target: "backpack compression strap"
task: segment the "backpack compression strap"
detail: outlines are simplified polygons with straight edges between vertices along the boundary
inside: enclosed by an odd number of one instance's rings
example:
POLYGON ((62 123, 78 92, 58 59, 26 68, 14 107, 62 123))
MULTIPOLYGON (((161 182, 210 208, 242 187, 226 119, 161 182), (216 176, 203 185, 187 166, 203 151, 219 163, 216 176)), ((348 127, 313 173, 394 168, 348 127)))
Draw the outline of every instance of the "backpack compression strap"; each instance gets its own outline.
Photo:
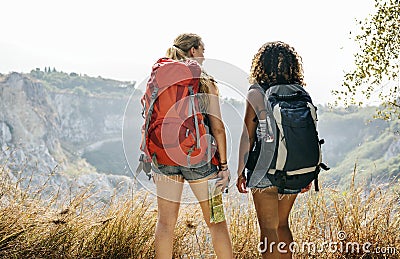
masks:
POLYGON ((144 135, 142 145, 142 151, 145 151, 143 152, 148 153, 146 150, 147 149, 146 144, 146 139, 150 122, 151 117, 154 109, 154 104, 157 98, 157 96, 159 89, 158 87, 154 87, 154 89, 150 98, 152 98, 151 99, 148 110, 145 120, 144 135))
POLYGON ((145 122, 143 138, 141 147, 144 154, 141 154, 139 159, 139 163, 135 173, 136 174, 134 178, 136 179, 136 178, 142 170, 144 171, 149 178, 150 181, 151 177, 151 165, 148 160, 151 159, 147 156, 149 153, 147 150, 146 140, 149 126, 152 113, 154 109, 154 104, 157 98, 157 96, 159 89, 158 87, 155 87, 150 98, 151 98, 151 101, 150 101, 148 110, 145 118, 145 122))
MULTIPOLYGON (((189 94, 189 99, 190 101, 188 105, 188 117, 192 116, 193 114, 195 127, 196 135, 196 148, 200 148, 200 143, 199 128, 199 124, 196 109, 194 99, 195 97, 192 84, 188 86, 189 94)), ((187 166, 190 167, 191 163, 191 155, 193 151, 193 149, 190 149, 187 155, 187 166)))
POLYGON ((196 110, 194 100, 194 95, 193 86, 191 85, 189 86, 188 86, 190 98, 190 102, 188 115, 189 117, 192 115, 194 116, 194 120, 196 133, 196 138, 197 148, 200 148, 199 130, 199 125, 196 110))

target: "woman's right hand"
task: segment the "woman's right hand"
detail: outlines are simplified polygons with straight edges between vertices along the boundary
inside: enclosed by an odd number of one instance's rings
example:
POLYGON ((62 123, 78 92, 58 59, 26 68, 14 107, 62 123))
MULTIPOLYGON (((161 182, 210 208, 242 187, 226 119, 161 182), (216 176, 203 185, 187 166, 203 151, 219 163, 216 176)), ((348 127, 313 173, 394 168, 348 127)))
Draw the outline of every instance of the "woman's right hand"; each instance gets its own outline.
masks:
POLYGON ((244 175, 240 174, 238 177, 236 185, 237 188, 240 193, 246 193, 248 192, 246 188, 246 177, 244 175))
POLYGON ((217 177, 220 179, 217 182, 216 187, 221 188, 222 193, 223 192, 228 189, 229 185, 230 177, 230 172, 228 168, 227 168, 223 170, 218 172, 217 177))

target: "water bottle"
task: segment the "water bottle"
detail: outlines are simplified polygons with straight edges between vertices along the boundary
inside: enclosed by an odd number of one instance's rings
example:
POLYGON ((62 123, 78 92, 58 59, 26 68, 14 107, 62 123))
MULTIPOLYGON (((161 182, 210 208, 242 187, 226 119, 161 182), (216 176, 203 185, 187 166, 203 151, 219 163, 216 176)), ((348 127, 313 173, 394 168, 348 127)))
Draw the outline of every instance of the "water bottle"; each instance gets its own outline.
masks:
POLYGON ((257 135, 258 139, 261 139, 266 142, 269 143, 274 141, 274 135, 272 130, 271 121, 270 117, 267 114, 267 118, 262 120, 259 120, 259 124, 257 128, 257 135))

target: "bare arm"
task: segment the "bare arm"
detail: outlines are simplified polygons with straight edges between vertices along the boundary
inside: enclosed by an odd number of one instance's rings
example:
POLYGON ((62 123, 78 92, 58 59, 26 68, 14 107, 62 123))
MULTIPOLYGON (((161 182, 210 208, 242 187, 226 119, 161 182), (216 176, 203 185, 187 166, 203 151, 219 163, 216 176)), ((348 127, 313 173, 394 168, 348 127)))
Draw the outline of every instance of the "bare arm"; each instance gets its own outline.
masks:
POLYGON ((227 154, 226 135, 224 123, 223 124, 221 113, 218 94, 218 91, 214 84, 211 84, 209 88, 210 89, 209 100, 208 118, 209 118, 211 132, 217 144, 221 163, 227 162, 227 154))
POLYGON ((219 101, 218 91, 216 87, 213 83, 210 83, 209 88, 209 102, 208 117, 210 124, 210 129, 213 136, 217 144, 220 160, 221 165, 219 167, 218 177, 221 179, 217 182, 217 186, 221 187, 222 191, 228 186, 230 177, 230 172, 228 168, 227 159, 227 147, 225 127, 222 119, 219 101))
POLYGON ((252 148, 256 138, 256 129, 258 124, 256 110, 260 110, 260 107, 256 105, 263 103, 262 95, 260 95, 258 90, 253 89, 248 92, 245 111, 244 123, 241 136, 239 145, 238 164, 237 172, 238 176, 238 180, 237 185, 239 192, 246 193, 246 179, 242 176, 245 168, 245 160, 248 156, 249 152, 252 148))

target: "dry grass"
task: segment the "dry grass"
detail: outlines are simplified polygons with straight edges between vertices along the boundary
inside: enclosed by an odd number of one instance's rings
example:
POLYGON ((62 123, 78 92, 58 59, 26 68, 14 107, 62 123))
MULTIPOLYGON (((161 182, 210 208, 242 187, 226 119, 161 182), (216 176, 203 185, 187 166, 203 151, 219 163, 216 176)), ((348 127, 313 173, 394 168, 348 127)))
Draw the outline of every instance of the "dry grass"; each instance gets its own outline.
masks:
MULTIPOLYGON (((129 193, 122 198, 111 200, 108 206, 101 207, 90 201, 90 188, 74 195, 73 199, 60 202, 61 197, 54 195, 53 199, 45 200, 38 195, 33 195, 20 188, 5 177, 6 173, 4 167, 1 172, 0 190, 0 258, 153 258, 154 229, 157 216, 154 198, 143 192, 129 193)), ((337 251, 331 251, 336 247, 326 247, 318 251, 298 250, 295 258, 400 258, 400 238, 399 193, 393 188, 374 187, 369 193, 362 185, 357 186, 353 185, 346 191, 341 192, 328 188, 323 188, 319 193, 311 192, 299 196, 291 215, 291 226, 297 244, 312 242, 319 247, 326 242, 338 242, 337 251), (346 243, 356 242, 362 245, 367 242, 372 243, 370 250, 377 248, 394 248, 385 254, 364 253, 361 248, 359 252, 345 252, 346 243), (346 237, 338 240, 338 234, 342 230, 346 237), (341 252, 340 243, 345 246, 341 252)), ((257 249, 259 232, 253 204, 250 195, 240 195, 233 190, 225 198, 226 212, 236 258, 260 258, 257 249)), ((176 239, 174 245, 174 258, 215 258, 209 234, 201 216, 200 206, 191 204, 182 206, 176 229, 176 239)))
POLYGON ((330 188, 322 189, 319 194, 309 193, 300 196, 291 215, 292 230, 296 241, 299 245, 307 243, 301 251, 296 255, 300 258, 400 258, 400 238, 399 234, 400 224, 400 194, 397 189, 399 184, 380 186, 371 186, 368 192, 365 184, 354 186, 354 180, 348 190, 340 191, 330 188), (312 244, 316 245, 314 251, 312 244))

